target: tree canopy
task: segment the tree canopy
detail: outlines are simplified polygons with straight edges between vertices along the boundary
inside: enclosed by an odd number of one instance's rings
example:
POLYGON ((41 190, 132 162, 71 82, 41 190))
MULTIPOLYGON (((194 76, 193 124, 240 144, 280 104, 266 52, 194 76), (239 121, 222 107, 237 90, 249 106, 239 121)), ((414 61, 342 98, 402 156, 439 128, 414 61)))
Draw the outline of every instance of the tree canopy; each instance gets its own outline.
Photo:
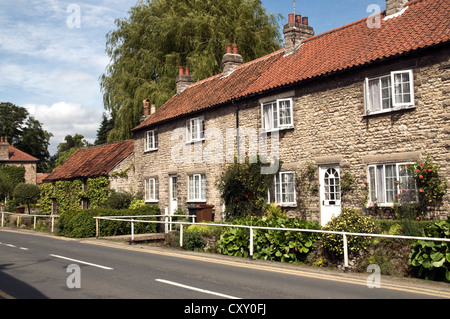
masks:
POLYGON ((176 93, 175 81, 179 66, 188 66, 195 81, 206 78, 221 72, 221 61, 225 51, 226 44, 233 43, 239 45, 239 53, 243 56, 244 62, 253 60, 279 49, 281 45, 281 38, 278 28, 277 16, 266 13, 259 0, 141 0, 137 5, 131 8, 129 18, 116 20, 117 29, 108 33, 106 51, 111 60, 109 65, 100 80, 103 93, 105 109, 110 112, 114 120, 114 128, 108 133, 108 142, 131 138, 130 130, 138 124, 143 112, 142 101, 148 97, 158 108, 176 93))
POLYGON ((50 163, 50 155, 48 148, 52 134, 43 129, 42 124, 28 113, 28 112, 25 108, 17 106, 9 102, 2 102, 0 105, 0 136, 5 137, 20 150, 39 159, 37 166, 38 171, 48 171, 50 163))

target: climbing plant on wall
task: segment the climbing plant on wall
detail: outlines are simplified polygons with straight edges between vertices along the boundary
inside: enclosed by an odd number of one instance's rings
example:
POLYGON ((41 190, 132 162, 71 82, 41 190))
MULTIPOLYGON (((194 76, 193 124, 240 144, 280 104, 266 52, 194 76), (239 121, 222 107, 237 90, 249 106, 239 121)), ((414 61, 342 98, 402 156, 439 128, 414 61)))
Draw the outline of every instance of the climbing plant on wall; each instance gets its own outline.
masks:
POLYGON ((109 180, 105 177, 99 177, 92 179, 88 179, 87 184, 87 188, 85 193, 85 197, 89 199, 91 208, 97 208, 106 201, 109 195, 109 180))
POLYGON ((59 181, 55 183, 55 196, 58 206, 59 212, 66 212, 75 209, 79 209, 81 204, 81 200, 83 196, 82 183, 80 180, 76 180, 72 181, 59 181))
POLYGON ((52 211, 52 204, 54 197, 54 188, 53 184, 49 183, 44 183, 40 185, 40 198, 39 202, 40 206, 40 210, 41 214, 49 215, 52 211))
POLYGON ((99 177, 97 178, 92 178, 87 180, 87 184, 86 191, 83 191, 83 184, 81 180, 67 181, 57 181, 54 186, 52 183, 45 183, 40 186, 41 193, 40 202, 41 212, 44 214, 50 214, 51 212, 53 199, 55 199, 59 210, 61 213, 80 208, 82 199, 88 199, 90 203, 91 208, 98 208, 109 197, 109 180, 105 177, 99 177))

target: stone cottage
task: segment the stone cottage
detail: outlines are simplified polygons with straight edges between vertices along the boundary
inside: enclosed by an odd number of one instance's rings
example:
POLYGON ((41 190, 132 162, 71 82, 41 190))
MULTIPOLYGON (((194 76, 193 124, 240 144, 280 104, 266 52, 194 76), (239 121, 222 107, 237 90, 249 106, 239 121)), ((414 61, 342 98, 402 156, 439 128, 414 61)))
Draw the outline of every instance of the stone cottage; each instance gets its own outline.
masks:
MULTIPOLYGON (((235 154, 265 152, 274 155, 284 164, 274 178, 275 186, 269 198, 293 214, 298 213, 298 201, 295 182, 300 170, 308 164, 316 167, 317 193, 310 198, 305 217, 325 223, 340 212, 342 206, 361 208, 371 203, 390 207, 399 188, 394 181, 408 182, 410 178, 405 169, 406 164, 428 156, 441 165, 441 174, 448 178, 450 171, 450 115, 449 111, 450 101, 450 8, 448 0, 386 0, 386 11, 316 36, 307 18, 291 14, 284 30, 286 48, 244 64, 237 46, 227 46, 223 61, 223 72, 194 84, 188 68, 180 67, 177 83, 177 94, 156 111, 149 100, 144 101, 145 114, 140 125, 133 129, 136 187, 145 191, 145 201, 173 211, 178 207, 207 203, 215 206, 216 219, 220 219, 223 208, 218 190, 214 185, 224 162, 235 154), (351 196, 342 196, 341 181, 346 172, 354 176, 354 189, 351 196)), ((447 214, 450 207, 447 194, 440 214, 447 214)))
MULTIPOLYGON (((134 140, 129 140, 120 142, 98 146, 80 149, 76 152, 66 161, 43 180, 43 183, 55 183, 59 181, 67 181, 80 180, 83 184, 83 190, 86 190, 88 179, 102 177, 108 177, 110 189, 119 192, 127 192, 136 193, 139 191, 135 187, 134 147, 134 140)), ((79 205, 85 208, 89 208, 89 203, 85 201, 79 205)), ((54 201, 52 211, 57 212, 58 210, 54 201)))
POLYGON ((25 183, 35 185, 37 184, 37 165, 38 159, 24 152, 9 144, 7 137, 0 137, 0 165, 21 167, 25 167, 25 173, 24 180, 25 178, 25 183))

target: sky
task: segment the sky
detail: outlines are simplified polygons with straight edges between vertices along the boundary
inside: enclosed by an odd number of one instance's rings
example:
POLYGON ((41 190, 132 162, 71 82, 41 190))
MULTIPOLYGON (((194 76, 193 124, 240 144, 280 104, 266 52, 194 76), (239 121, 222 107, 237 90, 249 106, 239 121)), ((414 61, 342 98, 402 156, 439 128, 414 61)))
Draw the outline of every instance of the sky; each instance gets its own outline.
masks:
MULTIPOLYGON (((109 58, 106 53, 106 34, 116 28, 114 21, 119 18, 126 18, 130 9, 139 0, 0 0, 0 102, 9 102, 27 109, 29 113, 42 123, 44 129, 52 133, 49 150, 52 155, 56 152, 57 145, 63 141, 66 135, 82 134, 92 144, 95 140, 104 110, 102 94, 99 79, 109 63, 109 58)), ((295 0, 295 13, 309 17, 309 23, 314 29, 317 35, 368 16, 374 12, 368 10, 368 5, 377 4, 381 10, 385 10, 385 0, 295 0)), ((261 0, 268 13, 282 14, 283 18, 279 22, 280 28, 287 23, 287 15, 294 12, 294 0, 261 0)))

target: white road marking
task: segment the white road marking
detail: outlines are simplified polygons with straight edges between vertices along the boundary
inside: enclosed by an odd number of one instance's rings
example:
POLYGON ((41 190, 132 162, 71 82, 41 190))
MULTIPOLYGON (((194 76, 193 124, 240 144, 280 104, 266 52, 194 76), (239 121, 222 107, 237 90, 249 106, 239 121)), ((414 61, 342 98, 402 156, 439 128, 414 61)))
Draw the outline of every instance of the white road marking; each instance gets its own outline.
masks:
POLYGON ((6 244, 4 245, 12 248, 16 248, 17 246, 10 244, 6 244))
POLYGON ((50 256, 57 258, 66 260, 81 264, 83 264, 99 268, 107 270, 113 270, 113 268, 100 265, 91 263, 78 260, 69 258, 67 257, 56 255, 50 254, 50 256))
POLYGON ((30 249, 23 247, 18 248, 21 250, 27 251, 30 249))
POLYGON ((242 299, 237 297, 236 297, 219 293, 207 290, 194 287, 185 285, 178 283, 166 280, 160 279, 155 279, 155 281, 163 283, 170 285, 176 286, 187 289, 200 292, 203 293, 217 296, 229 299, 242 299))

